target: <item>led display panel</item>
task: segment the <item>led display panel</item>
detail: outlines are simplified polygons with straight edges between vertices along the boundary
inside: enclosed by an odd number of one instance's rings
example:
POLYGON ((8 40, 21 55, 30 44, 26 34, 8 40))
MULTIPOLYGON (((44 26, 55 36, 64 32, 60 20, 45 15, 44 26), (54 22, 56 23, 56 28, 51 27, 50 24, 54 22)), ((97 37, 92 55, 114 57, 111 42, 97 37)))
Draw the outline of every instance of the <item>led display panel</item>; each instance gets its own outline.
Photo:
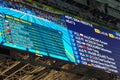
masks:
POLYGON ((71 37, 72 47, 74 52, 76 63, 94 67, 102 69, 113 72, 118 73, 120 72, 120 33, 115 32, 110 30, 105 29, 91 24, 83 21, 81 20, 76 19, 69 16, 65 16, 66 21, 69 31, 71 37))
POLYGON ((0 32, 1 36, 1 40, 0 38, 1 44, 2 45, 10 47, 15 48, 26 51, 32 52, 38 54, 52 57, 60 59, 69 61, 73 61, 73 62, 75 61, 74 58, 69 58, 70 56, 73 57, 71 53, 68 50, 70 49, 66 49, 70 47, 71 51, 72 49, 69 44, 70 42, 70 40, 66 41, 67 39, 67 37, 64 41, 65 36, 66 37, 70 35, 66 34, 67 33, 67 29, 59 29, 59 30, 35 24, 27 23, 29 24, 24 23, 23 20, 20 20, 7 15, 7 16, 4 17, 6 18, 1 18, 0 22, 1 24, 0 28, 1 30, 0 32), (20 21, 15 21, 18 20, 20 21))
POLYGON ((81 64, 97 68, 116 73, 120 73, 120 34, 116 32, 102 28, 86 22, 71 17, 66 15, 63 15, 64 22, 65 20, 66 25, 62 25, 55 22, 53 22, 49 20, 35 16, 16 10, 0 6, 0 45, 29 52, 33 53, 33 54, 46 56, 66 61, 71 62, 77 64, 81 64))

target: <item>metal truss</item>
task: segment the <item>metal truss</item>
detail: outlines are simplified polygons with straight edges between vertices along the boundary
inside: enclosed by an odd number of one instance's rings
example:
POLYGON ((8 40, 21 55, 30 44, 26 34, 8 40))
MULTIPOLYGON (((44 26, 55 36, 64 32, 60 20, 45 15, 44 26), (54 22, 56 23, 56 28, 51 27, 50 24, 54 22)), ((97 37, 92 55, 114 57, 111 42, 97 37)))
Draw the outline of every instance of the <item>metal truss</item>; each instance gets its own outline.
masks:
POLYGON ((12 50, 10 50, 10 56, 6 55, 0 54, 0 80, 71 80, 75 79, 78 80, 93 80, 92 78, 96 78, 94 80, 100 80, 104 78, 106 80, 111 80, 107 78, 109 77, 108 76, 106 72, 92 68, 87 68, 86 66, 80 65, 75 65, 75 64, 63 61, 49 58, 50 57, 38 56, 37 56, 34 54, 29 53, 25 52, 18 51, 12 50), (77 77, 74 77, 75 76, 77 77))

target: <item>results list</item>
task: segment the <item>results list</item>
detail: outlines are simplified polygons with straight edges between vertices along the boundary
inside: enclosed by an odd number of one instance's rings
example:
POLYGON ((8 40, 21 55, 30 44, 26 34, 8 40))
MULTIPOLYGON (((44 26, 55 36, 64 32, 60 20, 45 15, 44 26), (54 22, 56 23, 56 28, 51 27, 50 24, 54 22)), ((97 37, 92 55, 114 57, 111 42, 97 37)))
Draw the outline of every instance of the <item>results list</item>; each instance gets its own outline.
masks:
MULTIPOLYGON (((46 27, 38 25, 34 26, 35 25, 29 25, 16 21, 15 21, 11 19, 7 19, 3 20, 3 26, 2 24, 3 32, 2 30, 3 35, 3 39, 2 44, 7 43, 7 44, 11 44, 12 46, 16 46, 24 48, 27 51, 33 50, 38 54, 40 54, 40 52, 43 52, 48 54, 46 55, 52 57, 57 58, 55 57, 67 58, 66 54, 65 53, 64 46, 62 40, 62 32, 57 30, 56 30, 46 27)), ((47 54, 42 54, 45 55, 47 54)))
POLYGON ((76 59, 76 63, 80 63, 88 66, 92 66, 98 68, 103 69, 107 71, 111 71, 117 73, 118 71, 116 66, 115 59, 103 54, 102 53, 102 52, 110 54, 112 54, 112 51, 107 49, 105 49, 105 45, 106 46, 110 45, 108 43, 98 39, 94 38, 90 36, 85 35, 81 33, 70 31, 72 45, 74 53, 75 59, 76 59))

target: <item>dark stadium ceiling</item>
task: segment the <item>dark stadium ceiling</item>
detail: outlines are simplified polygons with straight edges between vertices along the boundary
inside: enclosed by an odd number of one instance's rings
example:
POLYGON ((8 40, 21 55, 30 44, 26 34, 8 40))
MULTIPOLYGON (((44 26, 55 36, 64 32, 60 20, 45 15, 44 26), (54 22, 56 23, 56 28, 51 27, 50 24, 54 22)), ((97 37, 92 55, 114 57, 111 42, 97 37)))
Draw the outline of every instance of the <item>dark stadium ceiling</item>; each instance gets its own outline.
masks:
MULTIPOLYGON (((113 16, 120 19, 120 0, 72 0, 74 1, 81 4, 91 7, 93 9, 99 9, 100 11, 101 12, 102 12, 109 15, 113 16)), ((69 0, 65 0, 67 1, 69 0)), ((75 6, 76 6, 76 5, 75 4, 75 6)))
POLYGON ((48 4, 55 7, 66 11, 81 17, 86 18, 93 21, 100 23, 102 23, 102 24, 110 27, 114 29, 120 29, 120 0, 35 0, 41 2, 42 2, 46 4, 48 4))
POLYGON ((88 12, 87 14, 94 17, 97 17, 98 20, 102 19, 102 20, 110 23, 115 24, 116 27, 120 28, 120 23, 119 25, 120 21, 119 18, 120 20, 120 0, 72 0, 78 2, 79 3, 90 7, 91 8, 87 11, 91 10, 89 11, 93 13, 93 15, 90 15, 92 14, 88 12))

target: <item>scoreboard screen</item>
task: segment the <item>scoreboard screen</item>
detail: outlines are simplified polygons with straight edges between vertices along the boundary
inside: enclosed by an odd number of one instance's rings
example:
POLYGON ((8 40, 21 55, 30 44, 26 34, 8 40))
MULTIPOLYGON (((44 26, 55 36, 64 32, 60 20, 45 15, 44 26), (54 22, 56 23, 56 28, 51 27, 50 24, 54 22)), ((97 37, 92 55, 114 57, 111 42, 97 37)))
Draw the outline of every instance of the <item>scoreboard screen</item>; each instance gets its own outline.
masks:
POLYGON ((29 52, 33 53, 33 54, 46 56, 62 60, 71 62, 77 64, 81 64, 97 68, 116 73, 120 73, 120 33, 119 33, 102 28, 83 21, 73 18, 69 16, 65 15, 62 16, 65 22, 67 27, 64 26, 46 19, 34 16, 17 10, 6 8, 2 6, 0 6, 0 46, 4 46, 29 52))
POLYGON ((18 49, 34 53, 38 55, 43 55, 59 59, 70 61, 74 62, 75 61, 73 55, 69 51, 73 52, 72 49, 69 44, 70 44, 70 40, 65 37, 67 37, 69 36, 67 32, 67 29, 55 29, 47 27, 40 25, 34 24, 28 23, 30 24, 26 24, 20 21, 21 20, 17 21, 14 19, 17 19, 10 16, 4 16, 7 18, 1 18, 0 23, 0 41, 1 45, 2 45, 18 49), (70 58, 68 57, 71 56, 70 58), (72 56, 73 58, 71 58, 72 56))
POLYGON ((91 24, 68 16, 65 16, 67 26, 68 26, 69 33, 71 38, 72 47, 74 52, 76 63, 94 67, 106 70, 107 71, 115 72, 116 73, 120 73, 120 33, 119 33, 102 28, 91 24))
POLYGON ((68 29, 56 23, 43 18, 38 17, 21 12, 16 10, 3 7, 0 7, 0 45, 3 46, 9 47, 25 51, 33 53, 37 55, 41 55, 50 57, 67 61, 71 62, 75 62, 75 58, 73 52, 73 50, 71 46, 71 42, 68 29))

